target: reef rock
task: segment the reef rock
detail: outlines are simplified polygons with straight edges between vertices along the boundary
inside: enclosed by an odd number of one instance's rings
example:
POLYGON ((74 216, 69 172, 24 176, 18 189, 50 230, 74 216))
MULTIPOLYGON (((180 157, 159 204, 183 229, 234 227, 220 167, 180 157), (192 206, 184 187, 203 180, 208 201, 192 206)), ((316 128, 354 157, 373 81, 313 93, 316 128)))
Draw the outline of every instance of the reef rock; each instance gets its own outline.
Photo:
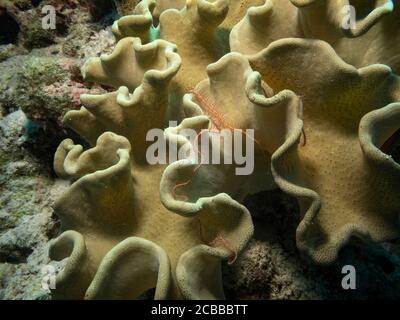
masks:
POLYGON ((58 232, 57 222, 54 218, 52 206, 54 199, 58 198, 65 185, 63 181, 56 181, 49 175, 49 170, 41 161, 37 159, 24 147, 28 138, 26 128, 28 121, 21 111, 16 111, 0 119, 0 269, 0 299, 40 299, 49 298, 49 293, 43 290, 41 283, 42 279, 41 268, 50 262, 47 253, 49 240, 58 232))

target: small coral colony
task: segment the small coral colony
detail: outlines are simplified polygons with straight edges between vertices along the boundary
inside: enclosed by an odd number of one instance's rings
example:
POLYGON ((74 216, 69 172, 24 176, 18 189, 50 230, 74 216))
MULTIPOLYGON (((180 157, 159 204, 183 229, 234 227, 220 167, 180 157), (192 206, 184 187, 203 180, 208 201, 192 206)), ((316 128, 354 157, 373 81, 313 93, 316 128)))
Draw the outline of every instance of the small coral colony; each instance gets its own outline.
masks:
POLYGON ((222 261, 232 264, 254 234, 251 213, 241 204, 247 195, 278 188, 296 198, 300 205, 302 218, 296 230, 297 248, 318 264, 334 263, 340 249, 354 238, 383 241, 398 237, 400 232, 400 165, 390 151, 400 126, 400 5, 397 1, 301 0, 186 0, 144 0, 114 23, 113 32, 118 41, 112 53, 89 59, 81 69, 85 80, 103 85, 108 90, 105 94, 81 94, 81 109, 67 112, 63 122, 80 135, 91 146, 85 149, 68 138, 59 145, 54 160, 54 168, 60 177, 71 180, 71 186, 56 203, 55 210, 62 223, 62 234, 53 241, 49 251, 51 259, 68 261, 56 279, 55 298, 118 299, 136 298, 151 288, 155 288, 154 299, 224 299, 221 268, 222 261), (246 165, 248 170, 237 171, 246 165))

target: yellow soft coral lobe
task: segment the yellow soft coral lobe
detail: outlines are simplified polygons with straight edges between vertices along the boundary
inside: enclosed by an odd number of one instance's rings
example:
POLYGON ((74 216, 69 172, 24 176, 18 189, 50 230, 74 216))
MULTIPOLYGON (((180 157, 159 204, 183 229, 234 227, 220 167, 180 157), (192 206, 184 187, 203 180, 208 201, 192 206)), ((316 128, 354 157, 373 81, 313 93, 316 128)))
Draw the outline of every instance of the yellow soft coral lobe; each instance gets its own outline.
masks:
POLYGON ((354 235, 379 241, 391 239, 399 235, 399 222, 400 204, 398 194, 400 186, 400 166, 390 156, 383 153, 379 148, 391 135, 399 129, 399 111, 398 104, 390 104, 399 100, 400 94, 400 80, 389 67, 382 65, 374 65, 359 69, 347 64, 341 60, 327 43, 315 40, 285 39, 273 43, 264 50, 250 58, 252 65, 274 89, 289 88, 301 96, 303 101, 303 121, 293 122, 288 131, 288 139, 272 157, 272 166, 275 180, 282 189, 296 196, 300 201, 304 217, 297 230, 297 241, 299 248, 306 251, 319 263, 328 263, 334 261, 340 248, 354 235), (306 136, 306 144, 299 144, 302 135, 306 136), (307 61, 314 61, 311 65, 307 61))
POLYGON ((177 44, 182 61, 181 69, 171 83, 171 94, 175 102, 181 107, 182 96, 189 90, 193 88, 201 81, 207 77, 205 70, 208 65, 216 61, 229 51, 229 45, 228 41, 230 30, 246 13, 247 8, 261 4, 260 0, 231 1, 227 0, 196 0, 184 1, 178 6, 178 2, 162 1, 147 0, 142 2, 137 6, 135 14, 124 17, 114 23, 114 33, 118 38, 131 37, 140 37, 143 43, 150 41, 152 33, 155 37, 177 44), (157 27, 151 26, 152 13, 159 17, 159 23, 157 27))
POLYGON ((397 1, 389 0, 372 1, 366 0, 351 1, 347 0, 265 0, 263 5, 251 7, 244 18, 234 27, 230 35, 230 46, 232 51, 237 51, 250 56, 262 50, 274 41, 286 38, 320 39, 329 43, 344 61, 358 68, 377 63, 385 64, 391 67, 395 72, 400 73, 400 35, 398 31, 400 27, 400 6, 397 1))
POLYGON ((274 92, 261 80, 261 75, 257 72, 253 71, 247 58, 237 53, 230 53, 207 67, 208 78, 200 82, 192 92, 184 96, 184 109, 187 117, 179 126, 166 129, 165 134, 168 141, 180 141, 183 147, 193 150, 188 154, 195 154, 201 147, 201 140, 198 145, 184 136, 186 129, 194 129, 199 135, 206 130, 219 130, 210 137, 211 152, 220 154, 221 163, 215 164, 198 165, 185 160, 175 162, 168 166, 164 173, 161 184, 162 192, 161 198, 165 206, 176 211, 203 196, 226 192, 238 201, 243 201, 246 196, 257 192, 276 188, 271 172, 271 156, 286 139, 286 124, 295 120, 300 106, 300 100, 291 90, 285 90, 274 92), (223 130, 228 130, 235 140, 238 136, 254 146, 254 152, 250 155, 254 161, 254 168, 247 175, 238 175, 236 169, 239 165, 234 158, 229 164, 224 161, 226 156, 232 156, 232 141, 226 139, 223 130), (247 130, 251 130, 255 133, 253 139, 248 136, 247 130))
POLYGON ((146 160, 146 151, 150 142, 145 140, 148 130, 155 128, 163 129, 172 117, 169 106, 169 85, 181 67, 181 57, 175 52, 176 46, 163 40, 158 40, 149 44, 142 44, 139 38, 124 38, 117 45, 112 54, 89 60, 84 67, 84 75, 87 79, 115 87, 116 91, 100 95, 84 95, 80 98, 84 106, 80 110, 68 112, 64 119, 65 123, 81 135, 92 147, 86 150, 69 139, 62 142, 55 155, 54 168, 59 176, 73 180, 71 187, 56 203, 55 211, 61 220, 63 233, 53 243, 50 249, 51 258, 58 260, 68 258, 65 267, 57 277, 57 288, 53 293, 55 298, 80 299, 130 299, 137 298, 151 288, 155 288, 155 299, 176 298, 211 299, 224 298, 220 267, 221 261, 230 259, 241 251, 253 233, 253 227, 249 212, 241 205, 224 193, 199 199, 188 207, 185 213, 166 209, 160 200, 160 181, 165 164, 150 165, 146 160))
MULTIPOLYGON (((81 69, 85 79, 105 86, 110 92, 99 95, 81 95, 82 108, 65 114, 64 123, 78 133, 91 147, 85 148, 67 139, 60 144, 54 159, 54 169, 60 177, 71 180, 70 189, 55 203, 55 212, 61 218, 63 232, 50 246, 50 257, 56 260, 67 258, 66 265, 58 275, 54 298, 82 299, 136 299, 150 289, 155 288, 155 298, 223 299, 221 261, 233 263, 254 232, 249 211, 239 203, 249 194, 278 187, 298 198, 303 218, 297 229, 297 246, 319 263, 331 263, 352 236, 379 241, 399 237, 400 189, 400 167, 382 147, 400 127, 400 94, 399 23, 400 6, 396 1, 302 0, 210 0, 164 1, 144 0, 128 15, 115 22, 112 29, 119 41, 111 54, 89 59, 81 69), (199 138, 204 131, 213 129, 235 131, 243 138, 248 128, 254 130, 254 171, 246 176, 237 176, 235 169, 237 163, 202 165, 184 157, 168 165, 163 164, 149 165, 145 153, 152 142, 147 140, 147 133, 154 128, 161 129, 167 143, 173 141, 193 155, 202 147, 186 137, 184 131, 192 128, 199 138), (341 9, 353 5, 358 14, 351 29, 342 24, 347 14, 341 9), (177 126, 168 127, 171 120, 177 121, 177 126)), ((223 159, 227 156, 224 138, 219 131, 208 147, 223 159)))

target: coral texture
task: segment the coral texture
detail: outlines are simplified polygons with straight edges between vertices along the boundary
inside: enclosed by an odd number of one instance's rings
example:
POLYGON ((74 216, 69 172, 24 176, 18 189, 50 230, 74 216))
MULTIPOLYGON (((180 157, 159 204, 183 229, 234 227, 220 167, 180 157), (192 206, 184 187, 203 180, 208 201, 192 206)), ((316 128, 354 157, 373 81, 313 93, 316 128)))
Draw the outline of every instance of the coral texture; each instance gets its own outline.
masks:
POLYGON ((165 128, 169 115, 168 109, 169 83, 179 70, 181 62, 179 55, 175 53, 175 46, 161 39, 142 46, 140 38, 127 38, 120 40, 112 54, 89 60, 82 70, 86 79, 120 89, 103 95, 84 95, 80 97, 84 106, 78 111, 70 111, 64 118, 65 123, 76 131, 95 147, 86 151, 66 139, 60 146, 55 156, 54 167, 59 176, 77 180, 55 206, 55 210, 62 222, 62 229, 67 230, 55 241, 50 250, 51 257, 58 260, 69 257, 66 267, 57 277, 56 297, 79 298, 136 298, 147 290, 156 287, 155 298, 160 299, 168 297, 205 298, 223 298, 220 268, 221 259, 233 258, 243 247, 251 236, 253 228, 250 216, 247 210, 225 194, 202 198, 174 214, 163 207, 159 199, 159 185, 164 165, 149 165, 146 161, 146 150, 150 143, 146 139, 147 130, 154 128, 165 128))
POLYGON ((299 37, 309 39, 320 39, 330 44, 338 55, 346 62, 358 68, 377 63, 385 64, 391 67, 395 72, 400 73, 399 39, 400 35, 398 31, 400 27, 400 8, 396 1, 388 0, 375 1, 323 0, 265 0, 263 5, 249 9, 245 18, 234 27, 230 35, 230 41, 231 49, 249 55, 255 54, 262 50, 274 41, 278 39, 299 37), (349 11, 344 9, 346 5, 353 5, 356 16, 355 26, 348 28, 348 22, 349 11))
MULTIPOLYGON (((42 267, 49 263, 48 250, 49 240, 57 236, 59 229, 59 222, 52 208, 55 199, 59 198, 68 185, 68 181, 58 179, 52 169, 54 153, 58 145, 67 136, 78 137, 61 125, 62 116, 69 110, 80 106, 79 94, 93 89, 92 85, 84 82, 81 76, 79 55, 70 50, 69 58, 63 55, 62 46, 67 43, 73 47, 81 40, 78 51, 89 54, 89 49, 85 45, 91 45, 92 55, 96 55, 97 50, 103 52, 107 44, 96 36, 105 26, 102 22, 96 22, 91 19, 86 1, 42 1, 19 0, 0 2, 0 144, 0 299, 50 299, 50 293, 42 288, 42 267), (57 17, 57 29, 46 32, 41 28, 42 8, 48 4, 56 5, 57 17), (95 43, 87 43, 87 36, 97 38, 95 43), (90 28, 90 36, 84 32, 90 28), (35 48, 26 44, 33 43, 35 48)), ((98 86, 93 92, 107 92, 98 86)), ((114 13, 108 9, 107 15, 114 13)))
POLYGON ((121 16, 127 15, 131 14, 134 10, 134 9, 140 0, 115 0, 113 1, 117 9, 118 14, 121 16))
MULTIPOLYGON (((398 236, 399 228, 398 220, 400 205, 397 195, 399 188, 399 165, 388 153, 386 142, 394 136, 399 128, 399 113, 396 101, 400 100, 399 79, 388 66, 375 64, 358 69, 342 60, 334 49, 325 41, 310 39, 289 38, 278 40, 281 33, 274 21, 282 21, 280 5, 288 6, 289 2, 273 6, 276 2, 266 1, 263 6, 250 8, 246 16, 231 32, 231 45, 246 53, 251 67, 261 73, 264 91, 275 102, 290 91, 292 98, 296 102, 294 91, 300 98, 300 103, 285 112, 285 107, 279 106, 274 114, 273 108, 256 112, 260 127, 246 115, 254 110, 238 98, 241 82, 232 83, 231 78, 240 79, 241 69, 237 64, 229 77, 222 71, 228 68, 216 67, 225 63, 219 62, 208 67, 211 90, 203 81, 195 90, 202 92, 218 109, 219 115, 208 111, 208 117, 220 127, 254 128, 256 136, 255 142, 272 157, 272 174, 279 187, 299 199, 304 217, 297 230, 297 241, 299 249, 305 251, 318 263, 332 263, 336 258, 339 250, 354 236, 380 241, 392 239, 398 236), (253 26, 251 18, 263 23, 267 21, 272 25, 253 26), (264 32, 265 39, 257 34, 257 30, 264 32), (265 49, 263 44, 272 41, 265 49)), ((391 20, 399 13, 387 4, 376 9, 364 20, 358 21, 359 32, 355 30, 348 41, 360 41, 358 45, 366 45, 367 39, 362 42, 360 37, 369 36, 388 14, 391 20), (383 8, 390 9, 381 14, 383 8)), ((237 196, 237 188, 246 190, 246 183, 233 184, 228 171, 217 175, 215 166, 206 174, 196 173, 196 180, 211 181, 207 191, 220 188, 237 196)), ((168 167, 164 174, 165 181, 179 179, 184 182, 190 172, 179 162, 168 167)), ((201 183, 197 181, 181 188, 181 198, 195 199, 201 183)), ((176 200, 167 186, 162 195, 166 207, 174 207, 176 200)), ((202 106, 190 106, 188 114, 201 112, 202 106)), ((285 13, 298 17, 297 8, 293 8, 285 13)), ((262 190, 262 184, 247 180, 252 187, 257 186, 262 190)), ((374 62, 385 60, 384 55, 374 56, 374 62)), ((337 10, 331 10, 337 21, 341 16, 337 10)), ((294 31, 297 35, 306 34, 300 27, 294 31)), ((229 61, 232 53, 225 56, 221 61, 229 61)), ((260 101, 260 95, 253 95, 253 101, 260 101)), ((371 48, 372 52, 379 54, 380 50, 371 48)), ((255 86, 247 83, 247 90, 255 86)), ((260 87, 253 92, 261 92, 260 87)), ((332 35, 332 30, 325 35, 332 35)))
POLYGON ((186 4, 186 0, 160 0, 156 2, 156 5, 153 12, 152 11, 153 18, 159 19, 161 13, 169 9, 176 9, 180 10, 180 9, 184 8, 185 4, 186 4))
POLYGON ((358 69, 343 62, 326 42, 315 40, 285 39, 273 43, 253 58, 253 64, 259 66, 264 78, 275 91, 287 87, 302 96, 303 105, 302 120, 292 123, 287 140, 273 156, 272 167, 276 182, 284 190, 298 197, 301 203, 304 217, 297 230, 298 247, 309 252, 317 262, 324 263, 332 262, 336 258, 338 250, 354 235, 371 238, 376 241, 391 239, 397 236, 399 231, 398 218, 400 205, 398 197, 400 166, 385 151, 383 145, 399 128, 399 104, 395 102, 400 100, 400 79, 385 65, 374 65, 358 69), (305 74, 299 65, 307 64, 312 56, 313 62, 305 74), (306 141, 299 145, 298 141, 303 137, 306 141))
POLYGON ((294 93, 288 90, 283 90, 277 94, 265 95, 263 87, 268 90, 266 84, 262 83, 260 74, 252 70, 247 59, 243 55, 236 53, 230 53, 207 67, 208 78, 199 83, 193 91, 184 97, 184 108, 187 118, 178 127, 166 129, 167 142, 176 139, 193 151, 188 154, 195 155, 197 150, 201 150, 203 141, 200 137, 196 143, 187 139, 180 133, 191 127, 200 133, 209 130, 219 130, 209 136, 209 143, 212 147, 214 153, 220 154, 221 164, 204 165, 200 167, 185 160, 178 161, 170 165, 164 173, 161 188, 162 201, 169 209, 195 201, 205 195, 212 195, 221 192, 226 192, 239 201, 243 201, 246 196, 257 192, 276 188, 270 169, 270 162, 271 156, 286 139, 285 123, 296 121, 300 101, 294 93), (239 138, 249 140, 254 143, 254 169, 247 174, 237 175, 237 167, 244 166, 237 162, 236 158, 231 161, 223 161, 232 156, 232 149, 239 145, 231 146, 231 140, 220 130, 228 130, 235 139, 239 138), (190 182, 175 190, 172 186, 186 181, 190 182), (254 137, 249 136, 246 130, 250 128, 254 131, 254 137), (235 82, 230 81, 235 77, 235 82))
POLYGON ((173 9, 164 11, 160 16, 158 25, 154 26, 154 19, 152 13, 159 5, 164 8, 169 7, 167 3, 150 0, 146 0, 139 3, 135 10, 134 14, 123 17, 114 23, 113 32, 117 38, 130 37, 140 37, 143 43, 156 39, 164 39, 177 45, 182 61, 181 69, 171 83, 171 94, 176 103, 180 103, 184 94, 190 89, 195 87, 199 82, 206 78, 206 67, 220 58, 229 51, 228 39, 230 30, 236 22, 244 16, 247 8, 255 4, 260 4, 260 0, 242 1, 219 0, 215 1, 199 0, 187 1, 181 10, 173 9))
MULTIPOLYGON (((135 298, 155 286, 155 298, 223 298, 220 260, 234 261, 253 233, 253 227, 248 210, 240 203, 249 194, 278 187, 297 198, 300 204, 302 219, 296 231, 297 246, 320 264, 331 263, 337 258, 339 250, 354 236, 380 241, 399 236, 399 212, 400 166, 388 152, 388 143, 400 126, 400 91, 398 41, 399 6, 394 1, 303 1, 297 0, 267 1, 189 0, 183 5, 166 1, 143 0, 137 5, 132 14, 123 17, 114 23, 112 30, 119 41, 111 54, 89 59, 81 70, 85 80, 103 85, 110 92, 100 95, 81 95, 82 109, 66 113, 63 121, 92 146, 87 150, 68 139, 61 143, 55 155, 54 166, 58 176, 75 181, 54 207, 65 232, 51 245, 50 256, 58 261, 68 257, 66 266, 57 277, 56 298, 135 298), (197 165, 192 159, 204 142, 200 139, 192 141, 183 134, 186 129, 194 129, 198 137, 213 130, 239 131, 240 138, 248 138, 246 129, 254 129, 255 171, 248 176, 235 176, 235 163, 220 165, 197 165), (162 128, 167 142, 177 141, 179 147, 187 152, 185 157, 168 165, 150 165, 145 157, 150 143, 146 136, 152 128, 162 128), (343 6, 353 4, 358 15, 354 29, 345 28, 343 6), (179 125, 168 127, 169 120, 181 121, 179 125), (323 26, 316 31, 315 24, 323 26)), ((219 131, 209 138, 211 149, 222 158, 232 156, 232 151, 225 152, 226 141, 219 131)), ((176 150, 168 149, 168 157, 176 150)))

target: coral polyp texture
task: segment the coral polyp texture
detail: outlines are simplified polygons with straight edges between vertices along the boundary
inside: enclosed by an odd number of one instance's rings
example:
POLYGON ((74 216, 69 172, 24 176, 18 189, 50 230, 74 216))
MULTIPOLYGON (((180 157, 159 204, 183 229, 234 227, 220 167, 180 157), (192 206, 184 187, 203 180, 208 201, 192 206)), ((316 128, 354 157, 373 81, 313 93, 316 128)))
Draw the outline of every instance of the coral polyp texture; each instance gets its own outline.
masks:
POLYGON ((114 23, 112 30, 118 41, 112 53, 87 60, 81 71, 85 80, 102 85, 107 94, 81 94, 82 109, 70 111, 64 116, 64 124, 78 133, 89 144, 88 149, 66 138, 55 153, 54 168, 59 177, 72 180, 71 188, 56 202, 55 211, 62 223, 62 233, 50 246, 50 257, 55 260, 66 259, 66 265, 57 276, 54 298, 119 299, 137 298, 155 287, 154 298, 223 299, 221 261, 233 263, 254 233, 250 212, 241 204, 248 195, 278 188, 298 199, 302 217, 296 233, 297 246, 319 264, 334 262, 341 248, 354 236, 375 241, 384 241, 399 237, 400 192, 400 166, 391 155, 391 142, 400 128, 400 60, 399 6, 395 1, 277 0, 253 1, 205 0, 169 1, 143 0, 128 14, 134 1, 118 1, 120 14, 128 13, 114 23), (161 129, 166 143, 166 158, 172 159, 174 142, 186 155, 168 164, 150 164, 147 155, 152 143, 147 137, 151 129, 161 129), (247 148, 245 141, 253 143, 254 150, 250 150, 254 167, 246 175, 237 174, 237 168, 244 165, 242 152, 236 159, 236 147, 247 148), (218 163, 197 163, 194 158, 202 159, 203 145, 222 161, 218 163), (348 10, 355 10, 357 20, 349 22, 348 10), (185 134, 190 128, 197 135, 193 141, 185 134), (225 134, 241 141, 233 147, 225 134), (177 126, 168 126, 174 120, 177 126))
POLYGON ((236 24, 230 35, 230 41, 231 49, 249 55, 256 54, 274 41, 284 38, 294 38, 318 39, 328 42, 339 56, 346 62, 358 68, 377 63, 389 65, 395 72, 400 73, 400 35, 398 31, 400 27, 400 6, 396 1, 388 0, 377 1, 361 0, 354 1, 344 0, 266 0, 263 5, 250 8, 247 12, 246 17, 236 24))
POLYGON ((399 128, 399 103, 394 103, 400 99, 400 79, 386 65, 373 65, 359 69, 345 63, 337 56, 328 44, 319 40, 284 39, 271 44, 255 58, 254 65, 262 65, 266 68, 260 72, 273 89, 288 88, 301 95, 303 103, 302 121, 294 122, 288 129, 286 143, 273 155, 272 167, 275 180, 281 188, 299 198, 304 216, 297 230, 297 241, 299 248, 308 251, 317 262, 324 263, 332 262, 336 258, 338 251, 349 239, 353 234, 378 241, 392 239, 398 236, 400 203, 398 195, 400 184, 400 167, 387 152, 384 144, 399 128), (313 64, 307 68, 303 67, 313 56, 313 64), (298 144, 299 139, 304 139, 304 143, 298 144))
MULTIPOLYGON (((202 197, 205 191, 208 195, 226 192, 239 201, 243 201, 246 196, 257 192, 277 188, 271 173, 271 156, 284 141, 286 136, 285 123, 290 123, 297 120, 297 113, 301 104, 300 100, 291 90, 283 90, 274 94, 266 84, 262 82, 260 74, 252 70, 247 59, 243 55, 236 53, 230 53, 207 67, 208 78, 199 83, 192 92, 184 96, 184 112, 187 117, 177 128, 168 128, 165 133, 168 141, 178 140, 192 150, 190 154, 194 155, 201 150, 203 141, 199 138, 195 143, 187 139, 180 133, 189 128, 196 130, 201 138, 201 131, 211 132, 216 131, 209 140, 214 153, 220 154, 221 164, 203 165, 199 167, 195 164, 184 160, 173 163, 165 170, 162 185, 162 198, 167 207, 173 208, 183 200, 192 201, 202 197), (238 163, 237 158, 232 159, 232 149, 238 151, 244 139, 250 140, 255 145, 251 153, 254 162, 251 169, 247 174, 237 174, 237 169, 244 164, 238 163), (175 191, 172 187, 179 182, 188 182, 180 188, 175 191), (255 131, 253 136, 249 136, 248 127, 255 131), (228 157, 232 161, 222 161, 228 157), (233 147, 231 137, 235 138, 233 147), (176 197, 176 193, 180 193, 181 197, 176 197), (231 78, 235 78, 235 82, 231 82, 231 78), (236 144, 239 137, 239 145, 236 144)), ((249 153, 247 149, 239 153, 249 153)))
POLYGON ((116 37, 120 38, 132 36, 141 38, 144 43, 156 39, 164 39, 177 45, 182 61, 182 66, 176 77, 171 81, 171 95, 178 104, 182 101, 182 97, 189 89, 193 88, 201 81, 206 78, 206 67, 220 58, 229 51, 229 32, 235 23, 243 17, 247 8, 254 4, 259 4, 261 1, 237 1, 219 0, 215 1, 201 0, 187 1, 181 10, 171 8, 164 11, 159 18, 159 23, 155 28, 152 13, 159 2, 152 0, 144 0, 136 7, 135 14, 123 17, 114 23, 113 30, 116 37))
POLYGON ((220 265, 221 260, 232 258, 242 249, 252 234, 253 227, 248 211, 225 194, 202 198, 178 214, 168 210, 160 203, 159 186, 164 165, 151 165, 146 162, 146 151, 149 144, 146 140, 146 133, 152 128, 164 128, 169 119, 168 106, 168 84, 180 68, 181 60, 173 45, 161 39, 143 46, 138 38, 124 38, 117 45, 112 54, 89 60, 83 69, 85 78, 120 89, 101 95, 81 95, 83 106, 79 111, 69 111, 63 121, 82 136, 93 148, 86 150, 67 139, 59 147, 55 156, 54 167, 59 176, 75 180, 68 192, 55 204, 55 211, 61 219, 64 232, 49 249, 51 257, 58 260, 68 257, 67 265, 57 278, 57 288, 54 293, 55 297, 99 299, 112 298, 137 298, 147 290, 156 287, 155 298, 223 298, 220 265))

